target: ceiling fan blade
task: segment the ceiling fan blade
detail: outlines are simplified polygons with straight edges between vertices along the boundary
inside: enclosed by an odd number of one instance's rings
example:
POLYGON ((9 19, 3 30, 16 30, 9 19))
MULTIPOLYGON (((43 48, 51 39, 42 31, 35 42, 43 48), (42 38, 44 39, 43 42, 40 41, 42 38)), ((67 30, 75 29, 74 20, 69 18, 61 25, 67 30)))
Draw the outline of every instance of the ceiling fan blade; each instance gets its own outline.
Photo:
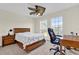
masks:
POLYGON ((37 9, 33 8, 28 7, 29 10, 36 11, 36 10, 37 9))
POLYGON ((35 5, 35 8, 38 9, 38 5, 35 5))
POLYGON ((42 8, 40 9, 46 9, 46 8, 41 6, 35 5, 36 9, 42 8))
POLYGON ((30 15, 32 15, 36 13, 37 12, 30 12, 30 15))

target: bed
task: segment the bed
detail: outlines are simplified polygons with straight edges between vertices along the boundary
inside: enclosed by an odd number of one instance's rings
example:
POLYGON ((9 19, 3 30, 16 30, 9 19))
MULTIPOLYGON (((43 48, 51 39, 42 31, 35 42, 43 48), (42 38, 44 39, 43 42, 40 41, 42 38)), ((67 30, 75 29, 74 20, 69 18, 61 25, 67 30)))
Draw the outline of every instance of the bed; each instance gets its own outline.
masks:
POLYGON ((33 50, 37 48, 45 43, 45 40, 43 34, 39 33, 32 33, 30 32, 30 28, 14 28, 14 30, 15 38, 16 42, 20 48, 27 52, 31 52, 33 50))

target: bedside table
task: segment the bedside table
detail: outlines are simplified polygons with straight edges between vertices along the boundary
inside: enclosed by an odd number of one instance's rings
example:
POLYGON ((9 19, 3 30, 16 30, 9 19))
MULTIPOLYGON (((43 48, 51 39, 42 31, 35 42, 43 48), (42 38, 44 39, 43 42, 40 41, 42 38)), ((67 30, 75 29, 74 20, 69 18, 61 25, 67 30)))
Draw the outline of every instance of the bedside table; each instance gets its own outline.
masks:
POLYGON ((15 35, 5 35, 7 36, 2 36, 2 46, 10 45, 11 44, 15 43, 14 36, 15 35))

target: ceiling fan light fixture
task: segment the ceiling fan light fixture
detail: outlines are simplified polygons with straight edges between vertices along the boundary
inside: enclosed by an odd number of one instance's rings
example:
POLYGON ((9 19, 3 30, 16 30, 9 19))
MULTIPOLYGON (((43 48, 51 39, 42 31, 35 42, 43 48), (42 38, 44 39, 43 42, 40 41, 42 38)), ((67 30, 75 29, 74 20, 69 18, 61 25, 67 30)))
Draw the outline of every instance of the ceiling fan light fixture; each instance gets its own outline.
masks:
POLYGON ((39 13, 37 13, 37 16, 41 16, 41 14, 39 13))

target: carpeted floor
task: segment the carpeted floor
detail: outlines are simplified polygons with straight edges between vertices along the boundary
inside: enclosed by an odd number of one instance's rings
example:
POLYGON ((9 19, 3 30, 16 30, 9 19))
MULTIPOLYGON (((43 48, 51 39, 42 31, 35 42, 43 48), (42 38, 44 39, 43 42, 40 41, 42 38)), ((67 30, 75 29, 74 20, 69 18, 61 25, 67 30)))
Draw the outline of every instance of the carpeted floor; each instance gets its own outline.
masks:
MULTIPOLYGON (((26 53, 25 51, 18 47, 18 45, 16 44, 9 45, 4 47, 0 47, 0 55, 53 55, 53 52, 55 51, 49 51, 50 48, 53 47, 51 43, 48 41, 43 45, 41 46, 29 53, 26 53)), ((66 55, 79 55, 79 51, 71 50, 66 50, 66 55)))

